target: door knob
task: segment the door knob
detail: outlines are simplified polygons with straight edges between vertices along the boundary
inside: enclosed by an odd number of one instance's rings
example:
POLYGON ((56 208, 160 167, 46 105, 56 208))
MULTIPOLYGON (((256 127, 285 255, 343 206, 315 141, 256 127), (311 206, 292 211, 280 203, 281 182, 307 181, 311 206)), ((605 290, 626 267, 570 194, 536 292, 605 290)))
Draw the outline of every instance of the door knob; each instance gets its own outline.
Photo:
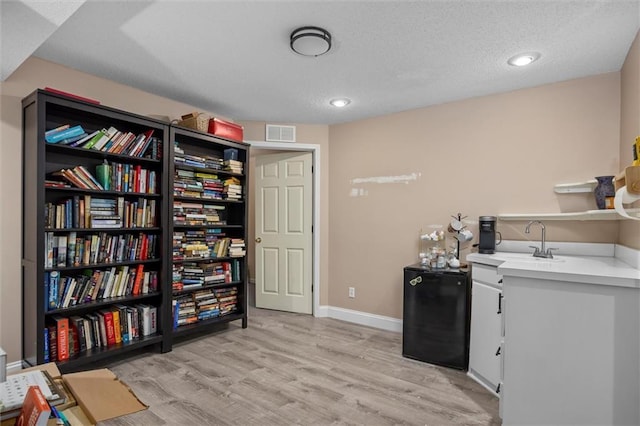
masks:
POLYGON ((255 239, 256 243, 261 243, 261 239, 262 238, 258 237, 255 239))

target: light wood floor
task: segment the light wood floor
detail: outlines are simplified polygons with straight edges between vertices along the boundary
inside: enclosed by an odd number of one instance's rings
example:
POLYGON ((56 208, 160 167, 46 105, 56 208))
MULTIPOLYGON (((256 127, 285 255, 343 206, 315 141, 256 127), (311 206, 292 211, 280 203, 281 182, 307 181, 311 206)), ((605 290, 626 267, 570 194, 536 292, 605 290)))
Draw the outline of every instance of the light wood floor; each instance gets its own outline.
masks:
POLYGON ((144 354, 109 366, 150 409, 103 422, 100 426, 115 425, 361 425, 499 425, 498 400, 463 372, 435 366, 401 357, 402 335, 330 319, 251 308, 249 312, 249 328, 242 330, 239 322, 231 324, 227 330, 174 345, 172 352, 144 354))

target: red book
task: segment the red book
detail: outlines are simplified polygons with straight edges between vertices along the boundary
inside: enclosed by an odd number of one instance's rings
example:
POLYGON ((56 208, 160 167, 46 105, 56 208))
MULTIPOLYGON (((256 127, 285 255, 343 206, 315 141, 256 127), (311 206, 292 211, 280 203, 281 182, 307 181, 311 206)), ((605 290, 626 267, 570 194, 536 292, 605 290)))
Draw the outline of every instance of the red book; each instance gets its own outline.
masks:
POLYGON ((58 361, 63 361, 69 359, 68 332, 69 334, 69 322, 68 318, 59 316, 54 316, 53 319, 56 323, 57 341, 58 361))
POLYGON ((147 260, 148 242, 148 237, 145 233, 142 237, 141 247, 140 254, 140 260, 147 260))
POLYGON ((223 262, 222 265, 223 267, 225 283, 229 283, 232 281, 231 270, 230 266, 231 266, 229 262, 223 262))
POLYGON ((140 181, 141 169, 141 165, 136 165, 134 168, 134 191, 132 192, 140 192, 140 181))
POLYGON ((115 334, 115 326, 112 312, 108 310, 100 311, 104 317, 106 336, 107 342, 107 346, 115 345, 116 341, 115 334))
POLYGON ((46 426, 51 413, 51 409, 41 390, 38 386, 30 386, 27 391, 20 414, 16 423, 17 426, 46 426))
POLYGON ((139 295, 141 291, 141 289, 143 278, 144 273, 143 270, 144 266, 143 264, 139 264, 136 271, 134 285, 132 291, 132 295, 139 295))
POLYGON ((45 87, 45 89, 44 90, 52 93, 61 95, 78 100, 79 100, 95 104, 100 104, 100 102, 96 100, 84 97, 67 92, 56 89, 49 87, 45 87))

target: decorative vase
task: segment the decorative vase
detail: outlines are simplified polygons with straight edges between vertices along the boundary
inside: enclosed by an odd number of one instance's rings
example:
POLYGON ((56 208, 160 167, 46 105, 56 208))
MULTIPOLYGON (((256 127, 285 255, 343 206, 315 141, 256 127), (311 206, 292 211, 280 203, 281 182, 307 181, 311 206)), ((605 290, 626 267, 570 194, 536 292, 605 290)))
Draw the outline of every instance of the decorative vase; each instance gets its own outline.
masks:
POLYGON ((614 176, 600 176, 595 178, 598 183, 594 190, 596 202, 598 209, 604 209, 608 208, 607 203, 607 197, 615 197, 615 191, 613 181, 614 176))

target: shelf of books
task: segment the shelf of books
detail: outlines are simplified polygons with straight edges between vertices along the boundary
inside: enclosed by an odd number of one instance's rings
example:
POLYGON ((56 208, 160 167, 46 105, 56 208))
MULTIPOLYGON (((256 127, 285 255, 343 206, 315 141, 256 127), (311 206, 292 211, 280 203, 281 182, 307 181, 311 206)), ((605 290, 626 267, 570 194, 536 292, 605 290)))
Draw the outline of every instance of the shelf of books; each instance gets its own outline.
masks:
POLYGON ((22 246, 23 320, 23 355, 26 363, 32 365, 53 361, 64 371, 71 371, 83 365, 139 348, 159 344, 164 352, 170 349, 169 335, 165 330, 170 330, 171 296, 168 291, 167 233, 169 218, 167 160, 163 154, 168 138, 170 124, 118 110, 38 90, 23 100, 23 242, 22 246))
POLYGON ((169 131, 172 148, 170 158, 171 192, 169 196, 173 211, 173 219, 170 226, 172 238, 172 318, 173 336, 179 336, 205 330, 208 326, 241 319, 243 328, 247 327, 246 262, 245 242, 247 225, 247 172, 245 165, 248 158, 248 145, 226 140, 190 129, 172 126, 169 131))

